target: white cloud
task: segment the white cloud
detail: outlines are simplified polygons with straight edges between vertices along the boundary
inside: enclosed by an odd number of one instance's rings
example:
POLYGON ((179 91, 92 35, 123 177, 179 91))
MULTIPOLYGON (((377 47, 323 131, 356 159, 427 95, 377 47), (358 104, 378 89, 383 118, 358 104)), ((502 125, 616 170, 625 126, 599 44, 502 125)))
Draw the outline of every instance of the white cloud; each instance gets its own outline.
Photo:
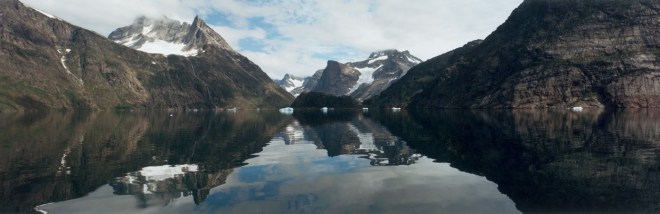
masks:
POLYGON ((160 16, 164 15, 178 20, 190 22, 197 13, 203 16, 234 48, 254 61, 273 78, 279 78, 286 73, 304 76, 324 67, 327 58, 344 61, 365 59, 371 51, 394 48, 406 50, 423 59, 428 59, 458 47, 472 40, 484 38, 499 26, 522 0, 501 0, 497 1, 483 0, 417 0, 413 1, 391 0, 272 0, 251 1, 229 0, 192 1, 184 0, 116 0, 100 1, 78 0, 22 0, 27 4, 46 11, 72 23, 98 32, 105 35, 118 27, 128 25, 137 15, 160 16), (258 39, 263 47, 257 50, 239 46, 239 41, 246 38, 258 39), (231 23, 215 23, 213 17, 222 12, 231 23), (251 18, 262 18, 270 27, 256 26, 250 22, 251 18), (278 36, 269 36, 274 33, 278 36))
POLYGON ((267 32, 263 29, 259 28, 251 29, 244 29, 246 28, 241 29, 233 28, 225 26, 209 25, 211 28, 223 36, 224 39, 233 47, 240 50, 239 47, 239 42, 241 39, 250 38, 264 40, 266 37, 267 32))

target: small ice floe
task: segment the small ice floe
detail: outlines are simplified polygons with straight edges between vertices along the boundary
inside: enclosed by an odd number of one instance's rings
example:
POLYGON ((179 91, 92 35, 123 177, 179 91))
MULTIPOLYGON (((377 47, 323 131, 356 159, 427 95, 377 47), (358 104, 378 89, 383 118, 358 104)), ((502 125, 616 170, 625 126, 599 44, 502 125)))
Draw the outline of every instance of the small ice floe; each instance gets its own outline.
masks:
POLYGON ((576 106, 578 107, 574 107, 570 108, 573 110, 571 111, 578 112, 582 112, 583 111, 583 107, 582 107, 576 106))
POLYGON ((283 114, 293 114, 294 110, 294 109, 290 107, 286 107, 286 108, 279 109, 279 112, 283 114))
POLYGON ((323 107, 322 109, 321 107, 321 111, 324 113, 327 113, 328 112, 328 108, 327 107, 323 107))

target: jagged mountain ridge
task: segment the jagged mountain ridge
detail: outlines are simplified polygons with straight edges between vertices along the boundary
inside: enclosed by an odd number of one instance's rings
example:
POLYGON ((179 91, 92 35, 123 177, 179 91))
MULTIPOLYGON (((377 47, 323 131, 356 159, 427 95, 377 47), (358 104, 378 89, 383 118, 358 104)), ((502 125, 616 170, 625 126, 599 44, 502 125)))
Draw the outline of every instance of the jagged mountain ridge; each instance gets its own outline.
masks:
POLYGON ((225 50, 234 51, 225 40, 202 20, 198 17, 195 17, 194 21, 190 24, 163 17, 157 19, 141 16, 136 19, 133 24, 118 29, 110 33, 109 39, 118 43, 132 48, 150 53, 171 54, 175 54, 189 56, 197 55, 200 51, 204 51, 207 45, 213 45, 225 50))
MULTIPOLYGON (((174 55, 149 54, 123 46, 95 33, 70 24, 56 18, 52 18, 24 5, 16 0, 7 0, 0 2, 0 50, 0 109, 8 110, 63 109, 159 108, 208 108, 247 107, 281 107, 290 104, 293 97, 272 82, 260 68, 242 55, 213 43, 202 45, 196 42, 205 51, 194 57, 186 57, 174 55)), ((194 41, 203 41, 214 37, 203 33, 205 24, 198 19, 199 27, 191 37, 194 41)))
POLYGON ((283 79, 278 81, 278 84, 283 87, 296 96, 303 92, 314 91, 338 96, 345 95, 349 95, 358 100, 363 100, 379 93, 403 76, 412 67, 423 61, 406 51, 401 52, 397 50, 385 50, 372 53, 366 60, 346 63, 341 63, 336 61, 330 60, 325 69, 318 70, 312 77, 304 78, 303 86, 292 87, 286 84, 288 73, 283 79))
POLYGON ((415 78, 406 78, 367 102, 375 106, 407 106, 415 108, 564 108, 573 106, 594 107, 660 107, 660 27, 660 2, 647 0, 616 1, 612 0, 560 1, 546 0, 525 0, 502 25, 482 42, 466 49, 461 49, 457 55, 450 57, 438 57, 415 67, 409 73, 427 73, 427 84, 415 84, 415 78), (409 99, 404 96, 414 96, 409 99))
POLYGON ((304 78, 295 76, 290 74, 286 74, 281 80, 274 80, 276 84, 277 84, 295 97, 296 97, 303 92, 304 92, 304 83, 309 80, 307 80, 309 77, 304 78))
POLYGON ((316 85, 321 77, 322 73, 323 73, 323 69, 316 71, 313 76, 304 77, 300 77, 289 74, 285 74, 281 80, 273 80, 276 84, 283 88, 295 97, 298 97, 302 93, 311 91, 316 85))

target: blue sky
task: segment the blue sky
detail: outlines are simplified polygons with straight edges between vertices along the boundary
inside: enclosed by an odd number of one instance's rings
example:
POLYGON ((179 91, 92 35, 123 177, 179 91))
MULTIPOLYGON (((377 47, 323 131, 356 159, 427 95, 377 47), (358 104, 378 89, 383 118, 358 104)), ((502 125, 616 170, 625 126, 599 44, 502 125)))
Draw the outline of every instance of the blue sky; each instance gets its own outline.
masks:
POLYGON ((28 5, 43 10, 71 23, 97 32, 102 35, 107 35, 114 29, 131 24, 136 17, 143 15, 154 17, 166 16, 180 21, 191 22, 196 15, 200 16, 232 45, 234 49, 251 59, 273 78, 280 78, 286 73, 302 76, 307 76, 324 67, 327 60, 337 60, 343 62, 363 60, 372 52, 387 49, 409 50, 413 55, 425 60, 449 51, 475 39, 483 39, 504 22, 513 9, 520 4, 523 0, 417 0, 413 1, 397 0, 196 0, 109 0, 101 1, 79 0, 21 0, 28 5))

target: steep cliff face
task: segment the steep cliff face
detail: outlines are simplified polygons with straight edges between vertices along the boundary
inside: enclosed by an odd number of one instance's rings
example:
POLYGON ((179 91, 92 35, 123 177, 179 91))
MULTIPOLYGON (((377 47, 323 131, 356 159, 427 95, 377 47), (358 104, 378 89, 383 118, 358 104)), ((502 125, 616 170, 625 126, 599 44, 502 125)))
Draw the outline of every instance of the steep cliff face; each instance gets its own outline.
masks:
MULTIPOLYGON (((444 108, 536 108, 577 106, 594 107, 660 107, 660 27, 660 5, 659 1, 641 0, 624 1, 612 0, 562 1, 546 0, 526 0, 511 15, 509 19, 479 45, 443 63, 444 57, 439 57, 413 69, 412 73, 424 70, 433 71, 432 82, 408 90, 419 91, 413 98, 397 103, 402 106, 444 108)), ((399 90, 405 85, 411 85, 415 78, 410 78, 406 81, 399 81, 389 90, 399 90)), ((384 96, 369 101, 376 105, 384 105, 388 103, 384 96)), ((397 94, 389 91, 383 94, 397 94)))
POLYGON ((260 68, 242 55, 213 43, 205 44, 197 57, 187 57, 175 55, 147 54, 115 43, 93 32, 72 25, 56 18, 52 18, 24 5, 16 0, 0 1, 0 74, 0 109, 21 110, 32 109, 74 109, 78 108, 93 109, 128 108, 194 108, 276 106, 287 106, 293 98, 272 82, 260 68))

